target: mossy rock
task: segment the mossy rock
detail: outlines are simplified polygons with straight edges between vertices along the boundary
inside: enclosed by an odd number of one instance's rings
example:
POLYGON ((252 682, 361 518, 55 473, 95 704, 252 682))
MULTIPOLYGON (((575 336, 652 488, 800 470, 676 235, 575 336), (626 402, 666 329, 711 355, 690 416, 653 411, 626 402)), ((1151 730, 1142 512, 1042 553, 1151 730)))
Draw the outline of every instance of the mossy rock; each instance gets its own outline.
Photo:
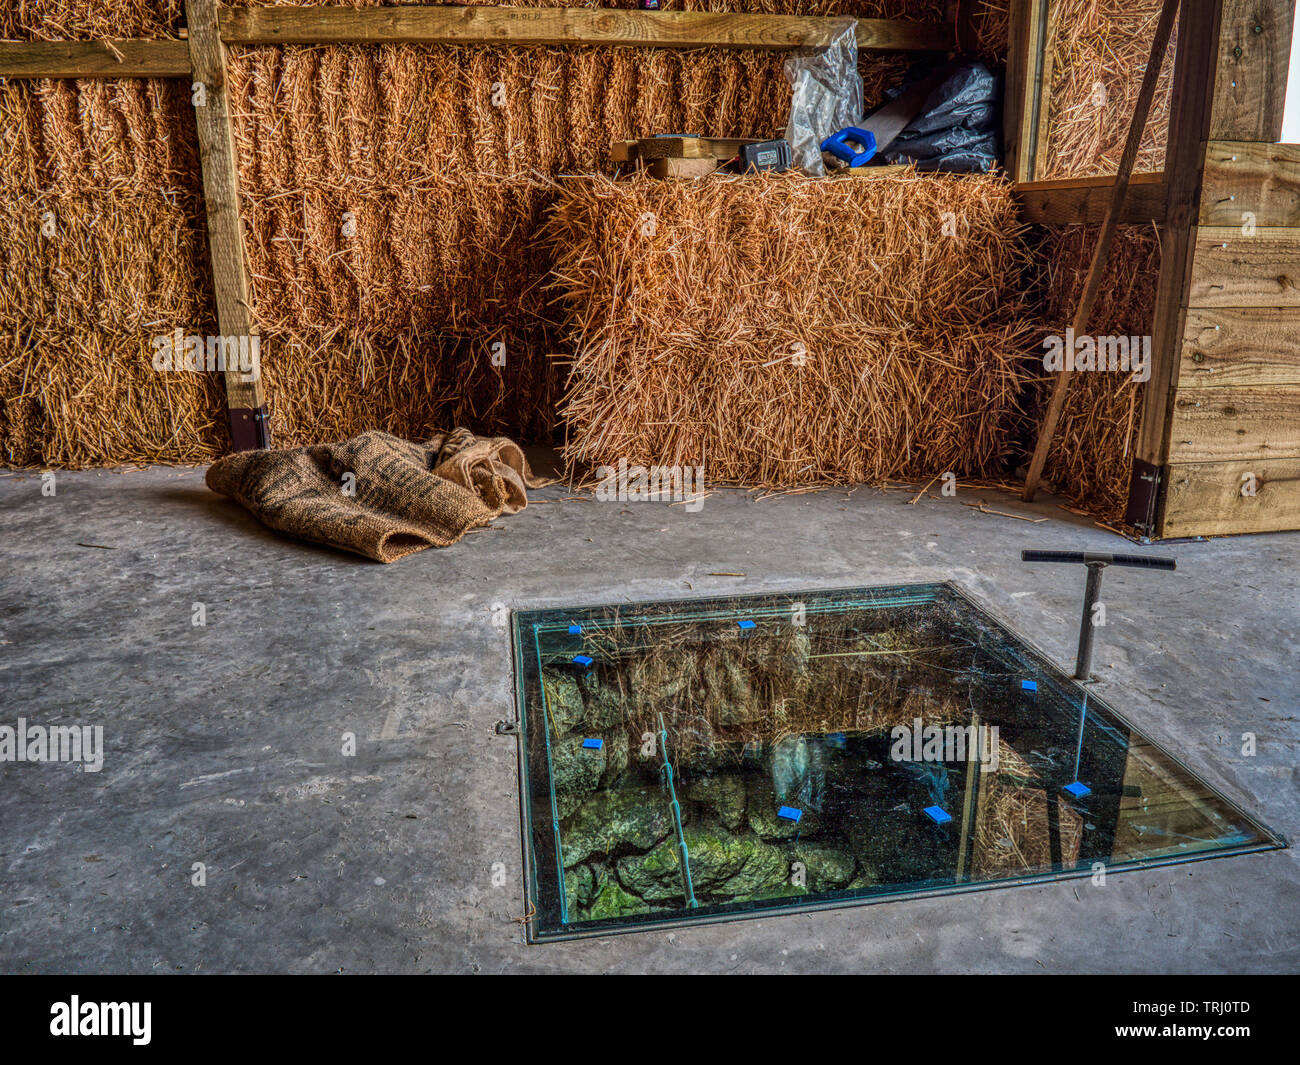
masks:
POLYGON ((620 731, 604 737, 604 747, 606 754, 606 765, 601 778, 601 787, 611 787, 616 780, 629 766, 629 740, 626 732, 620 731))
POLYGON ((563 736, 575 730, 581 723, 584 717, 585 709, 577 681, 572 677, 561 673, 548 671, 543 673, 543 685, 546 701, 546 708, 550 716, 550 724, 553 730, 552 737, 556 735, 563 736))
POLYGON ((841 889, 847 886, 853 878, 857 862, 853 853, 826 846, 811 845, 800 842, 792 847, 792 861, 803 862, 805 869, 807 890, 817 892, 841 889))
POLYGON ((617 686, 605 683, 594 673, 579 682, 585 704, 584 719, 588 727, 597 731, 612 729, 623 723, 625 717, 622 696, 617 686))
POLYGON ((593 749, 583 747, 583 736, 572 736, 551 742, 551 765, 552 783, 557 794, 587 793, 595 790, 606 767, 607 759, 605 747, 593 749))
MULTIPOLYGON (((787 863, 779 850, 764 843, 754 835, 732 835, 721 829, 687 828, 684 832, 689 854, 695 896, 748 897, 777 887, 789 878, 787 863)), ((645 855, 624 857, 617 862, 618 877, 625 888, 650 901, 681 899, 684 893, 677 840, 674 833, 645 855)))
POLYGON ((563 824, 560 833, 564 864, 569 867, 585 860, 593 854, 606 854, 624 845, 648 851, 673 831, 672 817, 666 796, 655 788, 627 788, 600 792, 587 799, 563 824))
POLYGON ((691 801, 705 806, 713 814, 713 818, 730 830, 740 829, 744 825, 747 800, 747 794, 743 780, 735 776, 705 776, 692 781, 683 788, 683 796, 691 801))
POLYGON ((803 810, 801 820, 794 822, 778 816, 778 810, 782 804, 775 799, 770 781, 764 776, 755 774, 746 778, 748 787, 747 820, 749 828, 767 842, 792 840, 797 836, 805 838, 815 835, 819 828, 819 819, 814 811, 803 810))
POLYGON ((568 911, 571 916, 577 911, 587 905, 592 898, 595 886, 595 878, 591 869, 587 866, 583 865, 565 872, 565 892, 568 911))
POLYGON ((610 875, 598 880, 593 897, 586 909, 585 918, 592 920, 601 920, 621 917, 646 912, 649 908, 645 901, 627 891, 610 875))

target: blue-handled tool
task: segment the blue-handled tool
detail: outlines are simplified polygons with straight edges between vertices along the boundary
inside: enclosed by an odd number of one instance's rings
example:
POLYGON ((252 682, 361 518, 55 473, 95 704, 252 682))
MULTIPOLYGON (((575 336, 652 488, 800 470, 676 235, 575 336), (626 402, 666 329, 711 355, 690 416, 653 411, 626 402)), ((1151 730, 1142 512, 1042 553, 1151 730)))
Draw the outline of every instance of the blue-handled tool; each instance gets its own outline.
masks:
POLYGON ((821 150, 851 167, 860 167, 890 147, 916 117, 925 111, 930 94, 942 84, 955 68, 954 64, 948 63, 911 84, 893 99, 862 120, 861 126, 848 126, 832 134, 821 143, 821 150))
POLYGON ((858 167, 863 165, 876 155, 877 149, 876 139, 874 133, 852 126, 848 126, 836 132, 821 142, 820 148, 851 167, 858 167))

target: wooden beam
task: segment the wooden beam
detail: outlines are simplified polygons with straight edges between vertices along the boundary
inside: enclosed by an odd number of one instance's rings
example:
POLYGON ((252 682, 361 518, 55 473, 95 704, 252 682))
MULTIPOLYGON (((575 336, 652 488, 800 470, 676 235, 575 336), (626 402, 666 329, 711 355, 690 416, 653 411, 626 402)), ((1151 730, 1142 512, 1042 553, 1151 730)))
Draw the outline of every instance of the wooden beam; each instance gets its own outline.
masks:
POLYGON ((1214 226, 1300 227, 1300 145, 1231 141, 1213 141, 1207 144, 1199 218, 1201 225, 1214 226))
MULTIPOLYGON (((1100 223, 1104 220, 1113 191, 1114 177, 1098 177, 1017 183, 1012 191, 1020 205, 1024 221, 1033 224, 1055 225, 1100 223)), ((1163 224, 1165 218, 1167 187, 1163 173, 1144 173, 1133 176, 1121 211, 1120 222, 1127 224, 1163 224)))
POLYGON ((189 76, 191 68, 189 47, 185 41, 157 40, 105 40, 89 42, 24 42, 0 41, 0 78, 96 78, 189 76))
POLYGON ((1221 0, 1189 0, 1181 8, 1166 153, 1167 207, 1162 237, 1161 268, 1153 316, 1151 374, 1146 384, 1142 415, 1134 446, 1134 467, 1126 516, 1127 523, 1152 534, 1157 530, 1161 469, 1166 464, 1172 398, 1177 381, 1201 187, 1204 150, 1214 83, 1221 0))
POLYGON ((1300 309, 1286 308, 1212 309, 1192 308, 1186 314, 1178 387, 1180 396, 1190 389, 1233 386, 1300 385, 1300 309))
POLYGON ((1035 127, 1032 137, 1033 152, 1030 175, 1032 179, 1040 178, 1046 171, 1047 156, 1050 134, 1052 79, 1054 75, 1054 52, 1062 9, 1062 5, 1058 3, 1049 3, 1040 33, 1041 49, 1038 72, 1034 88, 1038 98, 1034 105, 1035 127))
POLYGON ((1168 488, 1162 534, 1167 537, 1206 536, 1300 529, 1300 459, 1265 458, 1241 461, 1173 464, 1168 469, 1168 488))
MULTIPOLYGON (((227 55, 219 36, 217 0, 185 0, 194 80, 203 86, 204 104, 194 107, 199 140, 211 260, 219 326, 223 337, 255 336, 256 330, 252 320, 239 201, 239 182, 227 87, 227 55)), ((236 450, 269 446, 269 432, 259 367, 258 372, 246 375, 228 368, 225 378, 232 438, 236 450)))
POLYGON ((1277 142, 1280 138, 1286 91, 1294 9, 1294 0, 1223 0, 1213 106, 1209 134, 1211 139, 1277 142))
MULTIPOLYGON (((292 44, 405 43, 545 45, 628 45, 679 48, 726 47, 753 49, 779 49, 826 46, 840 31, 842 20, 826 17, 610 9, 426 6, 411 6, 359 9, 337 6, 221 8, 221 35, 224 42, 245 45, 292 44)), ((857 22, 858 48, 864 50, 944 51, 953 45, 953 27, 940 24, 863 18, 857 22)))

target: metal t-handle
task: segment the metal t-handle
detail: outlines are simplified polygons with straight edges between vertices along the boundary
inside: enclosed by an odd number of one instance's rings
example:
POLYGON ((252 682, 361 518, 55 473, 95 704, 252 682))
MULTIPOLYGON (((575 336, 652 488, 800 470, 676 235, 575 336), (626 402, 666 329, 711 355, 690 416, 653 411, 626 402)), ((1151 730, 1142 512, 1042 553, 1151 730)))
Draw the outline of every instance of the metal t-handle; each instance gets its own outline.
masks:
POLYGON ((1023 550, 1022 562, 1055 562, 1085 564, 1088 568, 1074 678, 1083 681, 1088 680, 1096 627, 1093 622, 1093 611, 1099 597, 1103 571, 1107 565, 1157 569, 1169 571, 1177 569, 1175 560, 1169 557, 1102 553, 1037 550, 1023 550))

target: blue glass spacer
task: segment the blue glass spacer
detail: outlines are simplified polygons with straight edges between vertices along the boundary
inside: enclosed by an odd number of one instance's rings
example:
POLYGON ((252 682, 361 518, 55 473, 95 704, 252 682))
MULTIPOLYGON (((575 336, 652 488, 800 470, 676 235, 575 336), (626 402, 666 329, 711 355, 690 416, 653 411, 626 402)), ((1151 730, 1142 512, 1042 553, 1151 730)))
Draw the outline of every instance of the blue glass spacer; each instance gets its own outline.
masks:
POLYGON ((781 806, 778 811, 778 817, 797 823, 801 820, 802 814, 802 810, 786 806, 781 806))
POLYGON ((924 811, 936 824, 944 824, 952 821, 952 816, 940 807, 936 805, 925 808, 924 811))
POLYGON ((576 664, 585 667, 589 666, 593 663, 594 659, 589 656, 579 654, 573 657, 572 661, 576 664))
POLYGON ((1023 680, 1021 683, 1022 690, 1027 692, 1034 693, 1038 692, 1038 686, 1036 681, 1030 680, 1023 680))
POLYGON ((582 630, 580 625, 576 624, 570 624, 568 627, 568 634, 575 635, 581 634, 582 630))
POLYGON ((601 738, 585 738, 582 743, 582 747, 588 749, 602 749, 604 740, 601 738))
POLYGON ((748 630, 756 627, 756 622, 750 619, 738 620, 738 627, 743 630, 748 630))
POLYGON ((1063 790, 1075 798, 1081 798, 1091 794, 1091 789, 1087 786, 1077 781, 1064 786, 1063 790))

